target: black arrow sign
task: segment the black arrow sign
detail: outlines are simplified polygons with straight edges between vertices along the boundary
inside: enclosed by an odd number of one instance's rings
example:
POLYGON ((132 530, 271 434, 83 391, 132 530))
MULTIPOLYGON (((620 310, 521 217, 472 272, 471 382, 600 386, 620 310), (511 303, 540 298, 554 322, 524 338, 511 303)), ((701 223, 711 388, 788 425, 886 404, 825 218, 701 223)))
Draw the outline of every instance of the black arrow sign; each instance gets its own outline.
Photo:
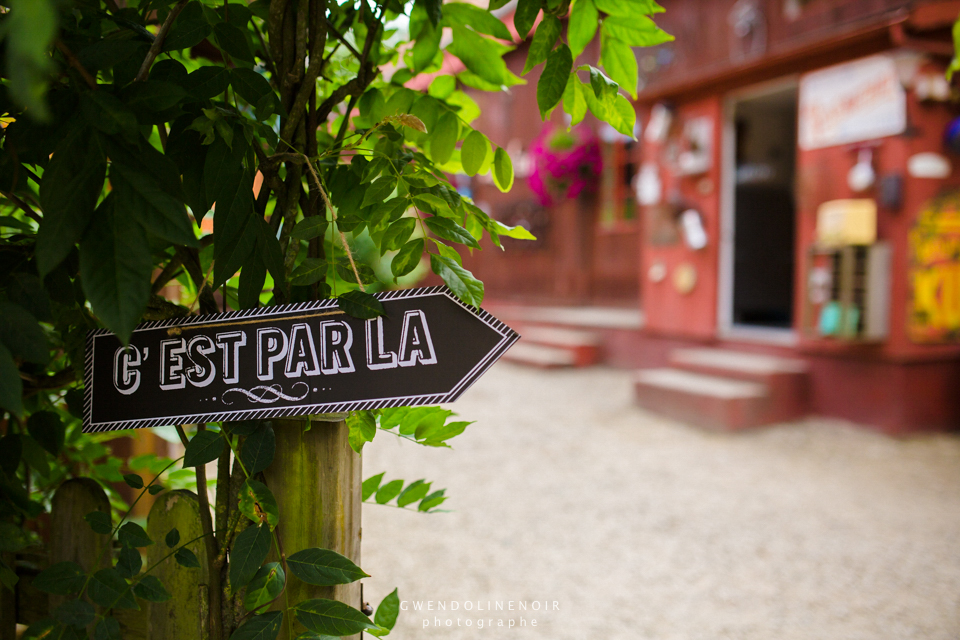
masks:
POLYGON ((519 338, 518 334, 488 313, 465 306, 445 287, 377 293, 387 316, 371 320, 354 319, 338 309, 335 299, 143 323, 133 333, 127 349, 107 330, 89 332, 86 345, 84 431, 94 432, 175 424, 268 418, 398 406, 453 402, 519 338))

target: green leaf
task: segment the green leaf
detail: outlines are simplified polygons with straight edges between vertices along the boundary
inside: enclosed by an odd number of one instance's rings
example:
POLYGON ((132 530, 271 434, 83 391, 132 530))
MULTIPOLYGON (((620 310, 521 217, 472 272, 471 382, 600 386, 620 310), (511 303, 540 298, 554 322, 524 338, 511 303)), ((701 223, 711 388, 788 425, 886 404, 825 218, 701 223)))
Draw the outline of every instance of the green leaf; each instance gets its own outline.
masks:
POLYGON ((366 501, 368 499, 376 492, 385 473, 381 473, 365 480, 362 484, 362 501, 366 501))
POLYGON ((266 558, 270 548, 271 535, 269 526, 261 525, 255 525, 247 528, 237 535, 230 555, 229 572, 229 581, 232 588, 235 592, 247 585, 256 574, 266 558))
POLYGON ((536 66, 545 61, 553 48, 559 37, 561 30, 561 23, 557 17, 547 14, 543 19, 537 29, 529 48, 527 58, 521 75, 525 75, 536 66))
POLYGON ((57 456, 64 444, 65 428, 59 415, 52 411, 40 411, 32 414, 28 420, 27 427, 29 434, 47 451, 52 455, 57 456))
POLYGON ((153 484, 148 487, 148 491, 150 495, 155 495, 163 491, 163 486, 157 484, 153 484))
POLYGON ((603 21, 602 30, 604 35, 621 41, 628 45, 646 47, 653 46, 674 40, 673 36, 660 29, 651 18, 643 16, 624 17, 620 16, 610 16, 603 21))
POLYGON ((112 533, 113 530, 112 523, 109 513, 98 511, 88 513, 84 517, 84 519, 95 533, 106 535, 112 533))
POLYGON ((123 578, 131 578, 139 573, 142 567, 142 558, 139 552, 134 548, 127 546, 122 546, 118 556, 118 560, 115 567, 123 578))
POLYGON ((57 146, 45 172, 39 188, 40 203, 43 210, 43 218, 40 225, 36 247, 37 266, 41 276, 45 276, 61 263, 83 236, 92 219, 98 198, 102 190, 106 173, 106 158, 97 138, 90 135, 88 128, 76 127, 57 146))
POLYGON ((436 425, 428 429, 422 431, 418 429, 416 436, 424 445, 437 447, 446 446, 445 441, 461 434, 472 422, 461 421, 436 425))
POLYGON ((568 80, 571 74, 573 62, 570 50, 566 45, 562 44, 549 54, 546 64, 537 85, 537 101, 541 116, 545 120, 549 111, 559 102, 563 95, 568 80))
POLYGON ((144 485, 143 480, 141 476, 137 474, 125 474, 123 477, 126 484, 132 488, 137 490, 142 489, 144 485))
POLYGON ((581 54, 594 37, 598 26, 598 12, 593 0, 574 0, 568 25, 567 39, 574 59, 581 54))
POLYGON ((597 7, 602 11, 612 16, 624 16, 634 19, 639 19, 646 15, 664 12, 664 9, 654 0, 595 0, 597 7))
POLYGON ((252 193, 253 179, 249 171, 243 171, 228 193, 221 192, 214 214, 214 244, 215 248, 214 279, 215 287, 219 286, 240 269, 248 256, 255 249, 264 222, 262 218, 254 214, 252 193))
POLYGON ((445 488, 444 490, 440 490, 429 495, 419 504, 418 511, 422 512, 426 512, 438 506, 447 499, 443 494, 445 493, 445 488))
POLYGON ((474 277, 472 273, 461 266, 456 261, 443 256, 431 255, 431 265, 434 272, 441 277, 450 289, 465 303, 478 308, 482 302, 484 293, 484 284, 474 277))
POLYGON ((103 607, 139 610, 139 607, 127 583, 117 571, 113 568, 100 570, 92 576, 88 584, 86 593, 94 603, 103 607))
POLYGON ((197 2, 189 2, 174 22, 167 37, 163 43, 162 50, 166 52, 193 47, 203 41, 212 31, 210 24, 203 15, 201 3, 197 2))
POLYGON ((519 0, 514 16, 514 25, 522 41, 525 40, 533 26, 540 11, 542 3, 541 0, 519 0))
POLYGON ((451 219, 437 216, 433 216, 425 219, 426 226, 436 235, 447 240, 475 248, 479 248, 479 244, 475 238, 464 228, 451 219))
POLYGON ((153 266, 152 253, 145 232, 133 216, 120 214, 115 211, 113 195, 106 198, 98 208, 93 220, 80 245, 80 269, 84 292, 98 318, 110 329, 117 334, 122 343, 127 343, 131 333, 143 313, 150 295, 153 266))
POLYGON ((197 557, 191 550, 185 547, 182 547, 173 555, 177 563, 186 568, 198 568, 201 566, 197 557))
POLYGON ((452 155, 457 141, 459 137, 459 122, 455 114, 448 111, 443 114, 439 119, 433 132, 430 137, 430 154, 435 163, 442 164, 448 162, 452 155))
POLYGON ((509 237, 514 239, 529 240, 536 240, 537 238, 530 233, 527 229, 519 225, 515 226, 508 226, 496 220, 491 220, 492 223, 498 235, 509 237))
POLYGON ((354 290, 341 295, 337 299, 339 308, 347 314, 353 317, 363 319, 369 319, 384 315, 385 311, 382 303, 372 295, 358 290, 354 290))
POLYGON ((494 182, 500 191, 505 192, 510 191, 513 185, 514 177, 512 162, 508 153, 502 147, 497 147, 494 155, 493 168, 493 172, 494 182))
POLYGON ((287 558, 287 566, 292 573, 306 583, 319 586, 329 586, 341 584, 348 584, 369 576, 347 557, 328 549, 316 548, 309 548, 297 552, 287 558))
POLYGON ((140 525, 132 522, 127 522, 119 529, 118 536, 120 543, 131 547, 139 548, 152 545, 154 542, 140 525))
POLYGON ((252 476, 267 468, 274 459, 276 444, 275 433, 271 425, 263 422, 256 431, 245 439, 240 454, 240 459, 249 475, 252 476))
POLYGON ((95 618, 95 611, 92 605, 85 601, 75 599, 69 600, 60 605, 53 613, 54 617, 64 625, 76 628, 82 628, 93 622, 95 618))
POLYGON ((607 115, 606 121, 619 132, 634 139, 634 132, 636 117, 636 112, 633 104, 622 95, 618 94, 614 99, 612 105, 608 104, 607 115))
POLYGON ((456 88, 456 77, 449 75, 442 75, 435 78, 431 83, 428 89, 428 95, 438 99, 444 100, 451 96, 456 88))
MULTIPOLYGON (((15 553, 31 544, 31 539, 27 532, 11 522, 0 522, 0 552, 15 553)), ((19 444, 19 439, 14 440, 17 434, 9 434, 0 439, 0 456, 4 455, 3 447, 8 445, 12 440, 19 444)))
POLYGON ((55 564, 39 573, 34 579, 32 584, 34 588, 47 593, 64 596, 79 592, 83 588, 87 578, 86 574, 82 568, 74 562, 68 561, 63 561, 55 564))
POLYGON ((266 485, 252 478, 247 478, 241 488, 239 494, 239 508, 241 513, 257 524, 266 523, 272 532, 279 522, 279 512, 276 500, 272 493, 266 485))
POLYGON ((416 0, 416 6, 421 7, 424 9, 428 18, 434 27, 438 26, 443 17, 442 8, 442 0, 416 0))
POLYGON ((236 92, 246 101, 255 107, 267 96, 275 95, 273 90, 268 80, 261 74, 251 69, 243 68, 231 69, 231 75, 230 82, 236 92))
POLYGON ((20 104, 26 107, 31 117, 39 121, 47 121, 50 115, 45 98, 49 72, 52 66, 49 59, 49 51, 57 33, 57 5, 51 0, 9 0, 6 4, 11 10, 3 28, 6 35, 6 75, 9 79, 12 97, 20 104))
POLYGON ((136 583, 133 590, 136 596, 144 600, 151 602, 163 602, 173 597, 166 590, 158 578, 152 575, 146 575, 140 581, 136 583))
POLYGON ((400 603, 398 596, 398 590, 394 589, 391 593, 386 596, 378 605, 374 619, 375 624, 385 629, 392 630, 395 626, 399 611, 400 603))
POLYGON ((464 27, 453 26, 453 40, 446 50, 460 59, 469 70, 488 82, 498 86, 504 84, 507 72, 506 64, 502 58, 507 48, 464 27))
POLYGON ((605 28, 601 38, 601 54, 600 61, 612 79, 622 87, 635 99, 637 94, 638 68, 636 56, 629 45, 608 35, 605 28))
POLYGON ((403 480, 394 480, 382 486, 377 490, 375 501, 379 504, 385 504, 399 495, 403 487, 403 480))
POLYGON ((166 534, 165 539, 165 543, 169 549, 177 546, 180 541, 180 534, 178 529, 174 527, 166 534))
POLYGON ((443 24, 451 27, 455 25, 471 28, 479 32, 507 41, 513 41, 509 30, 503 22, 489 11, 465 2, 449 2, 443 6, 443 24))
POLYGON ((431 65, 439 50, 442 34, 442 29, 427 23, 422 28, 412 49, 412 71, 419 72, 425 69, 431 65))
POLYGON ((401 277, 406 275, 415 269, 420 262, 424 248, 424 241, 421 237, 408 242, 403 245, 398 253, 394 257, 391 263, 391 271, 394 277, 401 277))
POLYGON ((227 53, 235 59, 241 60, 249 62, 254 62, 254 58, 244 32, 238 27, 222 21, 214 26, 214 34, 221 49, 227 53))
POLYGON ((320 216, 312 216, 303 219, 295 225, 291 232, 291 237, 298 240, 308 240, 322 236, 325 232, 327 225, 327 221, 320 216))
POLYGON ((569 77, 563 96, 563 110, 571 116, 570 126, 574 126, 580 123, 583 119, 587 110, 587 104, 583 94, 584 88, 582 84, 578 79, 576 74, 572 73, 569 77))
POLYGON ((398 495, 397 504, 401 508, 420 500, 426 496, 429 491, 431 484, 421 479, 411 483, 398 495))
POLYGON ((223 93, 230 84, 230 70, 223 66, 203 66, 188 75, 183 84, 184 88, 193 96, 201 100, 211 99, 223 93))
POLYGON ((121 91, 120 98, 129 109, 139 116, 143 114, 151 114, 165 111, 177 105, 188 94, 176 83, 152 80, 131 83, 121 91))
POLYGON ((116 618, 110 617, 105 617, 97 625, 94 632, 94 640, 122 640, 119 622, 116 618))
POLYGON ((290 280, 290 284, 294 286, 304 286, 311 285, 325 278, 328 270, 328 264, 325 259, 313 258, 305 258, 297 268, 291 273, 290 280))
POLYGON ((472 130, 467 136, 462 144, 461 153, 461 163, 466 174, 470 176, 476 175, 486 160, 490 152, 490 143, 486 136, 482 133, 476 130, 472 130))
POLYGON ((45 334, 33 316, 21 306, 7 302, 0 302, 0 342, 8 348, 12 354, 20 357, 29 362, 40 364, 45 364, 50 360, 49 347, 45 334))
POLYGON ((0 343, 0 407, 18 416, 23 415, 22 392, 22 381, 19 375, 19 371, 11 353, 4 345, 0 343))
POLYGON ((244 599, 244 606, 247 611, 254 611, 275 600, 281 593, 285 584, 285 574, 280 563, 274 562, 262 566, 248 585, 244 599))
POLYGON ((349 441, 351 448, 359 454, 362 450, 364 444, 373 440, 376 434, 376 419, 374 413, 370 411, 354 411, 349 414, 346 421, 349 431, 349 441))
POLYGON ((350 606, 335 600, 313 599, 298 603, 292 607, 295 611, 297 619, 308 629, 316 633, 335 636, 346 636, 355 634, 367 629, 374 629, 378 627, 359 611, 350 606))
POLYGON ((92 91, 81 94, 80 111, 89 124, 100 131, 109 135, 119 135, 132 144, 136 143, 139 135, 136 116, 119 98, 103 91, 92 91))
POLYGON ((183 464, 183 468, 196 467, 210 462, 218 458, 222 451, 225 445, 223 438, 220 432, 205 430, 197 433, 188 443, 185 449, 183 464))
POLYGON ((16 585, 19 581, 19 578, 13 569, 4 561, 0 560, 0 585, 4 586, 12 592, 15 590, 16 585))
POLYGON ((397 186, 397 181, 395 177, 391 175, 384 175, 384 176, 366 186, 361 208, 384 202, 397 186))
POLYGON ((243 624, 232 633, 229 640, 275 640, 277 637, 281 628, 283 617, 283 612, 279 611, 272 611, 251 617, 243 624))
POLYGON ((199 246, 184 205, 163 190, 154 176, 147 175, 121 163, 113 163, 110 175, 117 209, 137 220, 151 233, 172 243, 195 247, 199 246))
POLYGON ((609 78, 601 71, 595 67, 591 66, 589 68, 591 86, 595 97, 601 100, 611 97, 617 94, 619 90, 619 86, 609 78))

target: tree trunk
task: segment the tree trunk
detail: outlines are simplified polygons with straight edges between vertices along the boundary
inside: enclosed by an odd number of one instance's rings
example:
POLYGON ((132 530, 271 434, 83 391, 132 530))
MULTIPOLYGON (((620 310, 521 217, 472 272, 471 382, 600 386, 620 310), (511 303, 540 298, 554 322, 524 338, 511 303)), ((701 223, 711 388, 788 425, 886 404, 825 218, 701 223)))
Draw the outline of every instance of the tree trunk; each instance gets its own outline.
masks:
MULTIPOLYGON (((305 548, 318 547, 334 550, 360 565, 361 473, 361 458, 350 447, 348 439, 349 430, 344 421, 328 421, 315 417, 311 420, 275 420, 276 448, 275 462, 264 472, 266 483, 277 499, 281 521, 278 527, 284 555, 288 556, 305 548)), ((319 587, 306 584, 288 572, 285 598, 292 604, 313 598, 335 599, 361 609, 359 582, 333 587, 319 587)), ((304 630, 291 619, 289 626, 285 620, 279 640, 292 640, 304 630), (286 632, 293 628, 292 639, 286 632)))

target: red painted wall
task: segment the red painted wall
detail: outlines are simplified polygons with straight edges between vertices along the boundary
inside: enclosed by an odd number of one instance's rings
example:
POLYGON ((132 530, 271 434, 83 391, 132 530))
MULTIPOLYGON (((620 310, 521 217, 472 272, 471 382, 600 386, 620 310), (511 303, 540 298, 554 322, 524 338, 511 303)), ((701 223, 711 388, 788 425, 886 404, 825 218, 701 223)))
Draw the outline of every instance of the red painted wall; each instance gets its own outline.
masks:
MULTIPOLYGON (((713 119, 712 163, 706 174, 694 176, 677 176, 672 174, 663 160, 665 149, 660 145, 643 141, 643 162, 658 162, 663 196, 666 201, 677 197, 683 205, 695 208, 701 214, 708 237, 708 244, 704 249, 693 251, 686 246, 681 238, 677 244, 670 246, 654 246, 650 241, 649 225, 645 230, 640 258, 640 275, 644 292, 643 303, 647 331, 696 338, 714 337, 716 330, 716 318, 718 287, 718 242, 720 227, 719 204, 720 172, 721 99, 718 95, 696 101, 677 105, 673 127, 682 127, 686 119, 705 116, 713 119), (672 281, 677 267, 685 262, 694 266, 697 276, 696 284, 690 293, 684 294, 677 291, 672 281), (649 270, 655 263, 663 263, 667 269, 667 277, 658 283, 648 279, 649 270), (706 179, 713 186, 709 191, 697 187, 706 179)), ((643 218, 649 221, 652 215, 650 207, 643 207, 643 218)), ((645 126, 649 121, 649 110, 644 110, 642 116, 645 126)))

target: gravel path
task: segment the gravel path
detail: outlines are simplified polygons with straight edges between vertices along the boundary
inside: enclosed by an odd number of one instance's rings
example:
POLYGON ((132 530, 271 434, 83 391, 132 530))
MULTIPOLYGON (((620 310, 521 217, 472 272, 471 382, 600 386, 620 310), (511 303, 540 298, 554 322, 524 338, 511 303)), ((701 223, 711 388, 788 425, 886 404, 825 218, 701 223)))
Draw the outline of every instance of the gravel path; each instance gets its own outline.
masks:
POLYGON ((499 363, 483 378, 452 408, 477 423, 453 441, 455 449, 427 449, 382 433, 364 451, 364 478, 386 470, 388 478, 425 478, 448 490, 450 513, 425 515, 374 505, 363 507, 363 567, 376 577, 364 581, 366 598, 375 604, 396 585, 403 601, 445 603, 446 611, 403 611, 392 638, 629 639, 677 639, 956 640, 960 635, 960 437, 938 435, 899 442, 834 420, 817 419, 734 435, 708 434, 632 407, 630 373, 600 368, 545 372, 499 363), (506 609, 476 612, 489 603, 506 609))

